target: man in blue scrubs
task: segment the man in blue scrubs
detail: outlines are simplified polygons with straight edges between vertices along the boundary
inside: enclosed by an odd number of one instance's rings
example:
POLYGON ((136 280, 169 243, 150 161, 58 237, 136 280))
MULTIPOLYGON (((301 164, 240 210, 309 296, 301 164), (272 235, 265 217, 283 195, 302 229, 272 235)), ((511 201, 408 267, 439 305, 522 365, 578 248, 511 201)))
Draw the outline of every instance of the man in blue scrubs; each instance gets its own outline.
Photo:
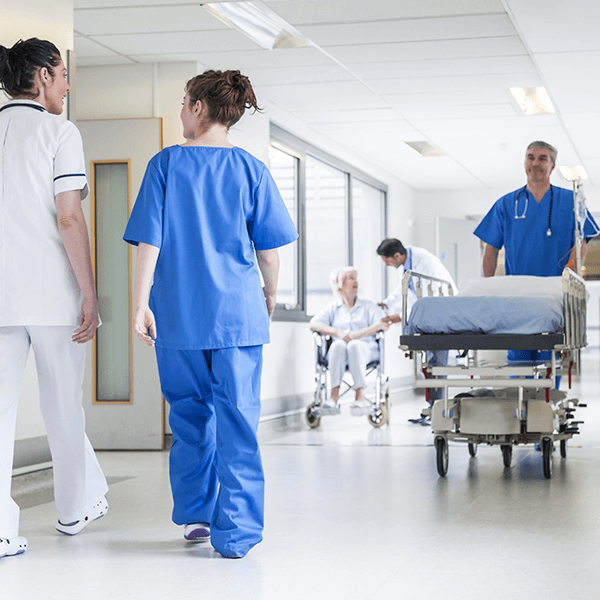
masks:
MULTIPOLYGON (((550 176, 556 165, 557 150, 549 144, 541 141, 534 141, 528 146, 525 158, 526 186, 499 198, 473 233, 486 243, 483 258, 483 277, 494 277, 499 250, 505 246, 505 275, 560 276, 566 265, 571 262, 573 270, 577 272, 575 240, 575 223, 572 190, 551 186, 550 176)), ((550 357, 550 352, 522 351, 510 350, 508 357, 512 361, 535 360, 545 360, 550 357)), ((585 260, 586 240, 597 234, 598 228, 592 216, 588 214, 583 227, 581 260, 585 260)))
MULTIPOLYGON (((549 144, 536 140, 528 146, 525 159, 525 169, 527 176, 527 185, 504 196, 496 202, 474 232, 486 245, 483 258, 483 273, 485 277, 492 277, 496 270, 498 251, 505 246, 505 275, 559 276, 568 262, 572 260, 576 271, 575 227, 572 190, 557 187, 550 184, 550 176, 556 165, 557 150, 549 144)), ((583 230, 582 261, 586 254, 586 240, 594 236, 598 230, 595 220, 588 214, 583 230)))

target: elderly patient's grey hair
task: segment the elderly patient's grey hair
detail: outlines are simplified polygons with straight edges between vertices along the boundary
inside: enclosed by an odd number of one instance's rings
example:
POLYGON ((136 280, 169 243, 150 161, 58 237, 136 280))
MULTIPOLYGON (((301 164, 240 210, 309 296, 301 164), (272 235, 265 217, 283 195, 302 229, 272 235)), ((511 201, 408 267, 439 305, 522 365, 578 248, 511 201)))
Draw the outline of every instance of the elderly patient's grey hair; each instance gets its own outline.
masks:
POLYGON ((357 273, 357 271, 354 267, 348 266, 333 269, 330 274, 330 284, 333 294, 339 296, 341 287, 343 283, 344 279, 347 274, 352 272, 357 273))

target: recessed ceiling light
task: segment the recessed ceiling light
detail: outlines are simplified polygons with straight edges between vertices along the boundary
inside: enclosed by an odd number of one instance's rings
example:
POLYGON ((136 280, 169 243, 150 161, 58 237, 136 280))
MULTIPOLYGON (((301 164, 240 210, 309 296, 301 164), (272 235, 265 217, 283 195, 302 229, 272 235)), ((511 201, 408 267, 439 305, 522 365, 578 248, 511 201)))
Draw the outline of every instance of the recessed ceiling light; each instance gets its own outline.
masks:
POLYGON ((313 44, 295 28, 267 6, 258 0, 239 2, 221 2, 200 4, 214 16, 229 26, 238 30, 262 47, 268 50, 286 48, 292 48, 313 44))
POLYGON ((425 141, 415 141, 411 142, 403 142, 409 147, 420 155, 424 157, 438 156, 442 156, 443 154, 429 143, 425 141))
POLYGON ((544 87, 538 87, 534 88, 509 88, 517 103, 525 115, 552 114, 556 112, 548 94, 544 87))
POLYGON ((588 179, 588 174, 583 166, 567 167, 569 166, 558 166, 559 170, 562 176, 568 181, 577 181, 581 179, 588 179))

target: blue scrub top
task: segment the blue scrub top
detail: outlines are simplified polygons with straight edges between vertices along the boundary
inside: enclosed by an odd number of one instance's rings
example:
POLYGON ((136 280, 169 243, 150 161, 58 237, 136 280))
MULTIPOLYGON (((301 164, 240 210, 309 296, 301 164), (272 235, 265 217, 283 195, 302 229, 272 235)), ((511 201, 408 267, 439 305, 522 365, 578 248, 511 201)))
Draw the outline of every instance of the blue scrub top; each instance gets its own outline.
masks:
POLYGON ((176 145, 166 148, 151 159, 148 166, 123 238, 129 244, 146 243, 160 248, 149 305, 155 316, 157 328, 156 346, 174 349, 209 349, 261 345, 269 342, 269 320, 254 250, 268 250, 294 242, 298 234, 272 177, 264 164, 242 149, 176 145))
MULTIPOLYGON (((505 275, 559 276, 569 259, 570 253, 575 244, 575 225, 572 190, 552 186, 554 192, 551 217, 551 236, 547 235, 549 221, 551 190, 549 189, 539 204, 530 192, 519 189, 504 196, 496 202, 475 230, 474 234, 487 244, 499 249, 505 246, 505 275), (518 207, 514 206, 518 196, 518 207)), ((588 214, 584 227, 583 235, 587 240, 597 234, 598 228, 592 216, 588 214)))

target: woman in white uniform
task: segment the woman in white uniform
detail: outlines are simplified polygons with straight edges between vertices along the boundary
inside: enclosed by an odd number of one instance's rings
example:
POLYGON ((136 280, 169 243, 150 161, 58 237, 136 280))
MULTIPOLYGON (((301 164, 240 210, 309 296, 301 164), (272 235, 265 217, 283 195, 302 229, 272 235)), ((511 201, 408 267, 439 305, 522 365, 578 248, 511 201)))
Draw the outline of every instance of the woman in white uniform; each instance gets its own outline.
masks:
POLYGON ((10 494, 18 397, 21 380, 31 347, 35 355, 40 391, 40 404, 53 460, 55 499, 58 514, 57 531, 74 536, 88 523, 104 515, 108 507, 105 496, 107 484, 85 432, 85 417, 82 405, 82 387, 85 357, 85 343, 92 339, 99 322, 88 235, 81 203, 88 191, 81 137, 74 124, 59 117, 69 88, 64 65, 57 48, 50 42, 33 38, 18 42, 10 49, 0 46, 0 87, 12 100, 0 107, 0 199, 0 557, 21 554, 27 547, 27 541, 18 535, 19 509, 10 494))
POLYGON ((323 414, 336 414, 340 387, 345 370, 349 370, 354 382, 355 400, 351 408, 351 413, 356 416, 367 414, 371 408, 364 395, 366 365, 379 357, 379 350, 375 335, 379 330, 386 331, 390 326, 384 319, 384 311, 373 302, 357 297, 358 288, 357 271, 350 266, 332 270, 330 277, 331 289, 339 298, 319 311, 310 321, 310 330, 335 338, 330 347, 327 356, 331 382, 331 397, 322 406, 323 414))

